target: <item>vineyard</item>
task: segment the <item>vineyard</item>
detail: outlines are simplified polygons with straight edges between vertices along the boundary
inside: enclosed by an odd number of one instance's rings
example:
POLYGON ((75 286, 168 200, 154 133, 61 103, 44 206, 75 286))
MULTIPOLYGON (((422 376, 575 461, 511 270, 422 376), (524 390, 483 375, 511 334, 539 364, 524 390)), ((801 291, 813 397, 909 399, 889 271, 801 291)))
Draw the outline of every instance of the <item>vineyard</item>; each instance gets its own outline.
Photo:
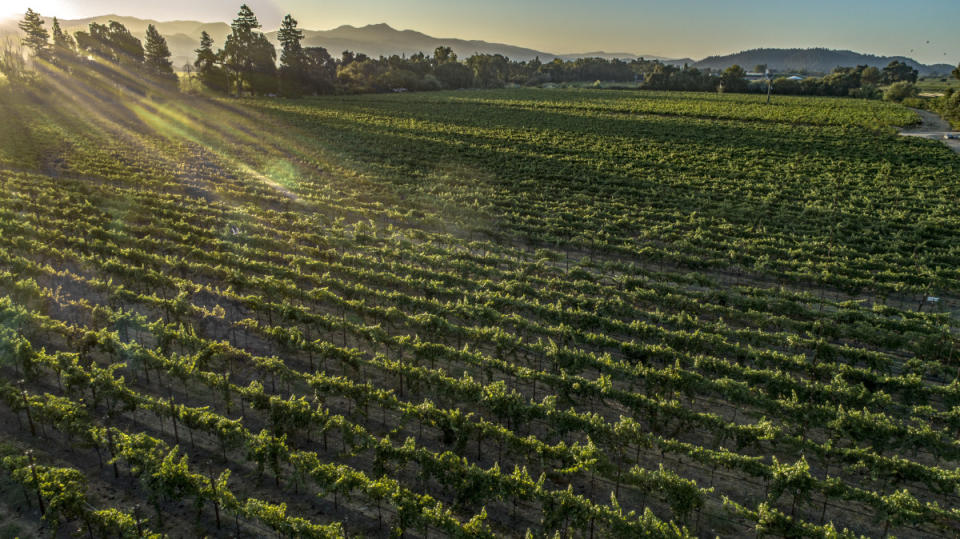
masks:
POLYGON ((82 81, 63 81, 44 93, 0 95, 0 517, 26 534, 101 537, 277 536, 538 537, 955 537, 960 535, 960 377, 960 158, 937 142, 897 137, 894 128, 918 119, 899 104, 846 99, 778 97, 768 106, 760 96, 576 90, 466 91, 285 99, 209 99, 153 93, 146 96, 82 81))

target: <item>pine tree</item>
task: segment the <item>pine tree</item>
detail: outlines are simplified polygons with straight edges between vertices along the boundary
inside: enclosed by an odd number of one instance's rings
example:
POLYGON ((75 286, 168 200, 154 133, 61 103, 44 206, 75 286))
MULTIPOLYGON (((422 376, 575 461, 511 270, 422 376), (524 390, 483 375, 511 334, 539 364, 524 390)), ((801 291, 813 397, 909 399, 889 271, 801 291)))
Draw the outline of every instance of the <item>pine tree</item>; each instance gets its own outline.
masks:
POLYGON ((246 82, 254 92, 263 93, 276 85, 275 75, 276 67, 275 63, 276 55, 275 49, 262 33, 254 31, 261 27, 256 17, 247 5, 242 5, 237 18, 231 23, 232 33, 227 38, 225 46, 222 52, 223 62, 233 79, 238 97, 246 82))
POLYGON ((244 3, 241 7, 237 17, 231 24, 232 32, 227 38, 223 53, 225 65, 231 73, 236 87, 237 97, 242 92, 242 86, 245 76, 250 70, 252 62, 251 55, 255 30, 261 27, 256 17, 248 6, 244 3))
POLYGON ((200 48, 194 51, 197 55, 194 66, 200 74, 208 70, 216 65, 217 57, 212 48, 214 42, 210 35, 205 31, 201 31, 200 48))
POLYGON ((48 31, 43 27, 44 23, 39 14, 28 8, 23 20, 18 23, 18 28, 26 34, 22 42, 28 47, 33 50, 35 55, 39 57, 47 57, 50 48, 48 31))
POLYGON ((144 49, 144 65, 148 71, 168 79, 175 79, 176 77, 172 68, 171 55, 165 39, 156 29, 154 25, 150 24, 147 29, 146 36, 146 41, 144 49))
POLYGON ((111 20, 108 25, 109 39, 118 55, 121 64, 127 63, 134 64, 142 64, 144 57, 144 51, 141 41, 137 38, 122 24, 116 21, 111 20))
POLYGON ((199 49, 195 50, 197 57, 193 64, 197 71, 197 75, 201 83, 208 88, 213 90, 225 92, 228 91, 228 81, 224 70, 218 65, 220 60, 217 53, 213 49, 213 40, 206 31, 202 31, 199 49))
POLYGON ((74 39, 70 34, 63 32, 56 17, 53 17, 52 34, 55 54, 72 53, 76 50, 76 43, 74 39))
POLYGON ((234 34, 239 36, 248 42, 253 39, 254 30, 261 28, 261 26, 252 10, 244 3, 241 7, 237 17, 231 24, 231 28, 234 34))
POLYGON ((306 77, 307 62, 305 53, 301 43, 303 36, 303 32, 297 28, 297 21, 288 14, 283 20, 281 27, 278 33, 278 40, 281 44, 280 69, 280 90, 284 96, 297 97, 301 95, 306 77))
POLYGON ((282 46, 281 53, 281 66, 294 66, 303 62, 303 49, 301 43, 303 36, 303 32, 297 28, 298 22, 291 15, 287 14, 283 20, 282 24, 277 37, 282 46))

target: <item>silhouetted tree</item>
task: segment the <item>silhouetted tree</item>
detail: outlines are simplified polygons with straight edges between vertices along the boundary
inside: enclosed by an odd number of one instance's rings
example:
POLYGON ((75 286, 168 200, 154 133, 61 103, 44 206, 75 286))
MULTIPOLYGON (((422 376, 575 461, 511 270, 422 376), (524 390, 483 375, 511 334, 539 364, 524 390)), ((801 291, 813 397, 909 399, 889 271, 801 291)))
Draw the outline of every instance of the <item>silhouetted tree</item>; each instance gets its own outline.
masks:
POLYGON ((18 24, 19 29, 25 33, 22 41, 28 48, 32 50, 37 57, 46 58, 49 54, 50 48, 48 31, 44 27, 44 23, 39 14, 28 8, 23 19, 18 24))
POLYGON ((67 33, 63 32, 59 23, 56 17, 54 16, 52 26, 53 47, 54 47, 53 53, 55 57, 69 57, 75 55, 76 43, 73 37, 67 33))
POLYGON ((337 74, 337 62, 328 52, 324 47, 309 47, 304 49, 304 55, 306 59, 306 85, 309 92, 322 94, 331 93, 334 91, 337 74))
POLYGON ((288 14, 284 18, 277 36, 281 45, 280 66, 279 73, 281 94, 290 97, 297 97, 303 94, 306 79, 307 59, 302 46, 303 32, 297 28, 297 21, 288 14))
POLYGON ((251 53, 254 37, 254 30, 259 29, 261 26, 250 8, 245 4, 239 9, 238 16, 231 24, 232 33, 227 38, 222 56, 224 64, 232 78, 237 97, 241 94, 244 77, 251 71, 252 65, 251 53))
POLYGON ((146 43, 144 47, 144 65, 148 72, 168 80, 173 81, 177 79, 172 66, 171 54, 167 45, 166 39, 158 32, 153 24, 149 24, 147 29, 146 36, 146 43))
POLYGON ((276 88, 276 50, 262 33, 254 31, 262 27, 250 8, 245 4, 241 6, 237 18, 231 23, 232 33, 227 38, 225 46, 222 52, 223 62, 233 80, 237 95, 240 96, 245 83, 253 93, 267 93, 276 88))
POLYGON ((126 27, 117 21, 109 21, 108 26, 93 22, 89 26, 89 33, 80 31, 75 34, 78 47, 83 50, 102 57, 113 62, 123 64, 142 64, 144 60, 144 49, 139 39, 132 35, 126 27))
POLYGON ((229 88, 229 81, 226 73, 219 63, 218 54, 213 51, 213 40, 205 30, 201 32, 200 48, 196 50, 197 57, 193 64, 196 69, 197 75, 201 83, 206 87, 213 90, 221 92, 227 92, 229 88))

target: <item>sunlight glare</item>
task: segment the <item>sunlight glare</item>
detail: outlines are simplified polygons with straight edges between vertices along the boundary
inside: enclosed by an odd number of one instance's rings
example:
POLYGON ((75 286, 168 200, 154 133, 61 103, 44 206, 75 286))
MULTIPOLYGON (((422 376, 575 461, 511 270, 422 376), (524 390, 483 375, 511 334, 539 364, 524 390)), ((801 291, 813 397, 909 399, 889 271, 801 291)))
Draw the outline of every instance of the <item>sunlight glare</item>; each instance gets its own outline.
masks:
POLYGON ((76 18, 80 16, 75 7, 77 3, 60 0, 14 0, 10 3, 5 2, 0 11, 0 18, 19 18, 30 8, 39 13, 46 19, 52 19, 53 16, 64 19, 76 18))

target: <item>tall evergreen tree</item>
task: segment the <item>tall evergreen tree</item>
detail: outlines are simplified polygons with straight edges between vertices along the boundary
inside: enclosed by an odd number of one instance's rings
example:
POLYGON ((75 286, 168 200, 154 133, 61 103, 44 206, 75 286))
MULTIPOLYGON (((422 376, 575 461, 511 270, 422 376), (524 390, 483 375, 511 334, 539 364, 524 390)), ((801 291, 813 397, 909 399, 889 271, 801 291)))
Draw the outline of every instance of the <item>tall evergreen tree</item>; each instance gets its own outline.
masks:
POLYGON ((198 73, 215 66, 217 62, 217 58, 216 54, 213 50, 214 41, 206 31, 201 31, 200 48, 194 51, 197 55, 194 65, 198 73))
POLYGON ((166 40, 156 29, 154 25, 150 24, 147 29, 146 36, 146 42, 144 48, 144 66, 150 72, 164 78, 172 80, 176 78, 172 66, 171 55, 166 40))
POLYGON ((39 14, 28 8, 26 12, 23 20, 18 23, 19 29, 24 32, 23 43, 32 50, 37 57, 44 57, 48 56, 50 48, 48 31, 44 27, 44 23, 39 14))
POLYGON ((244 82, 249 80, 250 74, 253 70, 253 51, 258 35, 263 35, 254 31, 262 27, 250 8, 245 4, 241 6, 237 17, 231 24, 232 33, 227 38, 223 52, 224 64, 230 72, 238 97, 242 90, 244 82))
POLYGON ((73 53, 76 47, 76 43, 74 39, 70 34, 63 32, 59 23, 56 17, 54 16, 52 26, 52 33, 54 49, 54 54, 59 55, 66 53, 73 53))
POLYGON ((199 49, 195 50, 197 57, 193 64, 197 71, 197 75, 201 83, 206 87, 216 91, 225 92, 229 90, 229 81, 225 72, 219 64, 220 60, 219 56, 213 49, 214 41, 206 31, 202 31, 199 49))
POLYGON ((308 64, 306 55, 302 46, 303 32, 297 28, 297 21, 287 14, 283 20, 281 27, 278 33, 278 40, 281 44, 280 69, 280 90, 283 95, 291 97, 297 97, 302 95, 307 76, 307 70, 308 64))

